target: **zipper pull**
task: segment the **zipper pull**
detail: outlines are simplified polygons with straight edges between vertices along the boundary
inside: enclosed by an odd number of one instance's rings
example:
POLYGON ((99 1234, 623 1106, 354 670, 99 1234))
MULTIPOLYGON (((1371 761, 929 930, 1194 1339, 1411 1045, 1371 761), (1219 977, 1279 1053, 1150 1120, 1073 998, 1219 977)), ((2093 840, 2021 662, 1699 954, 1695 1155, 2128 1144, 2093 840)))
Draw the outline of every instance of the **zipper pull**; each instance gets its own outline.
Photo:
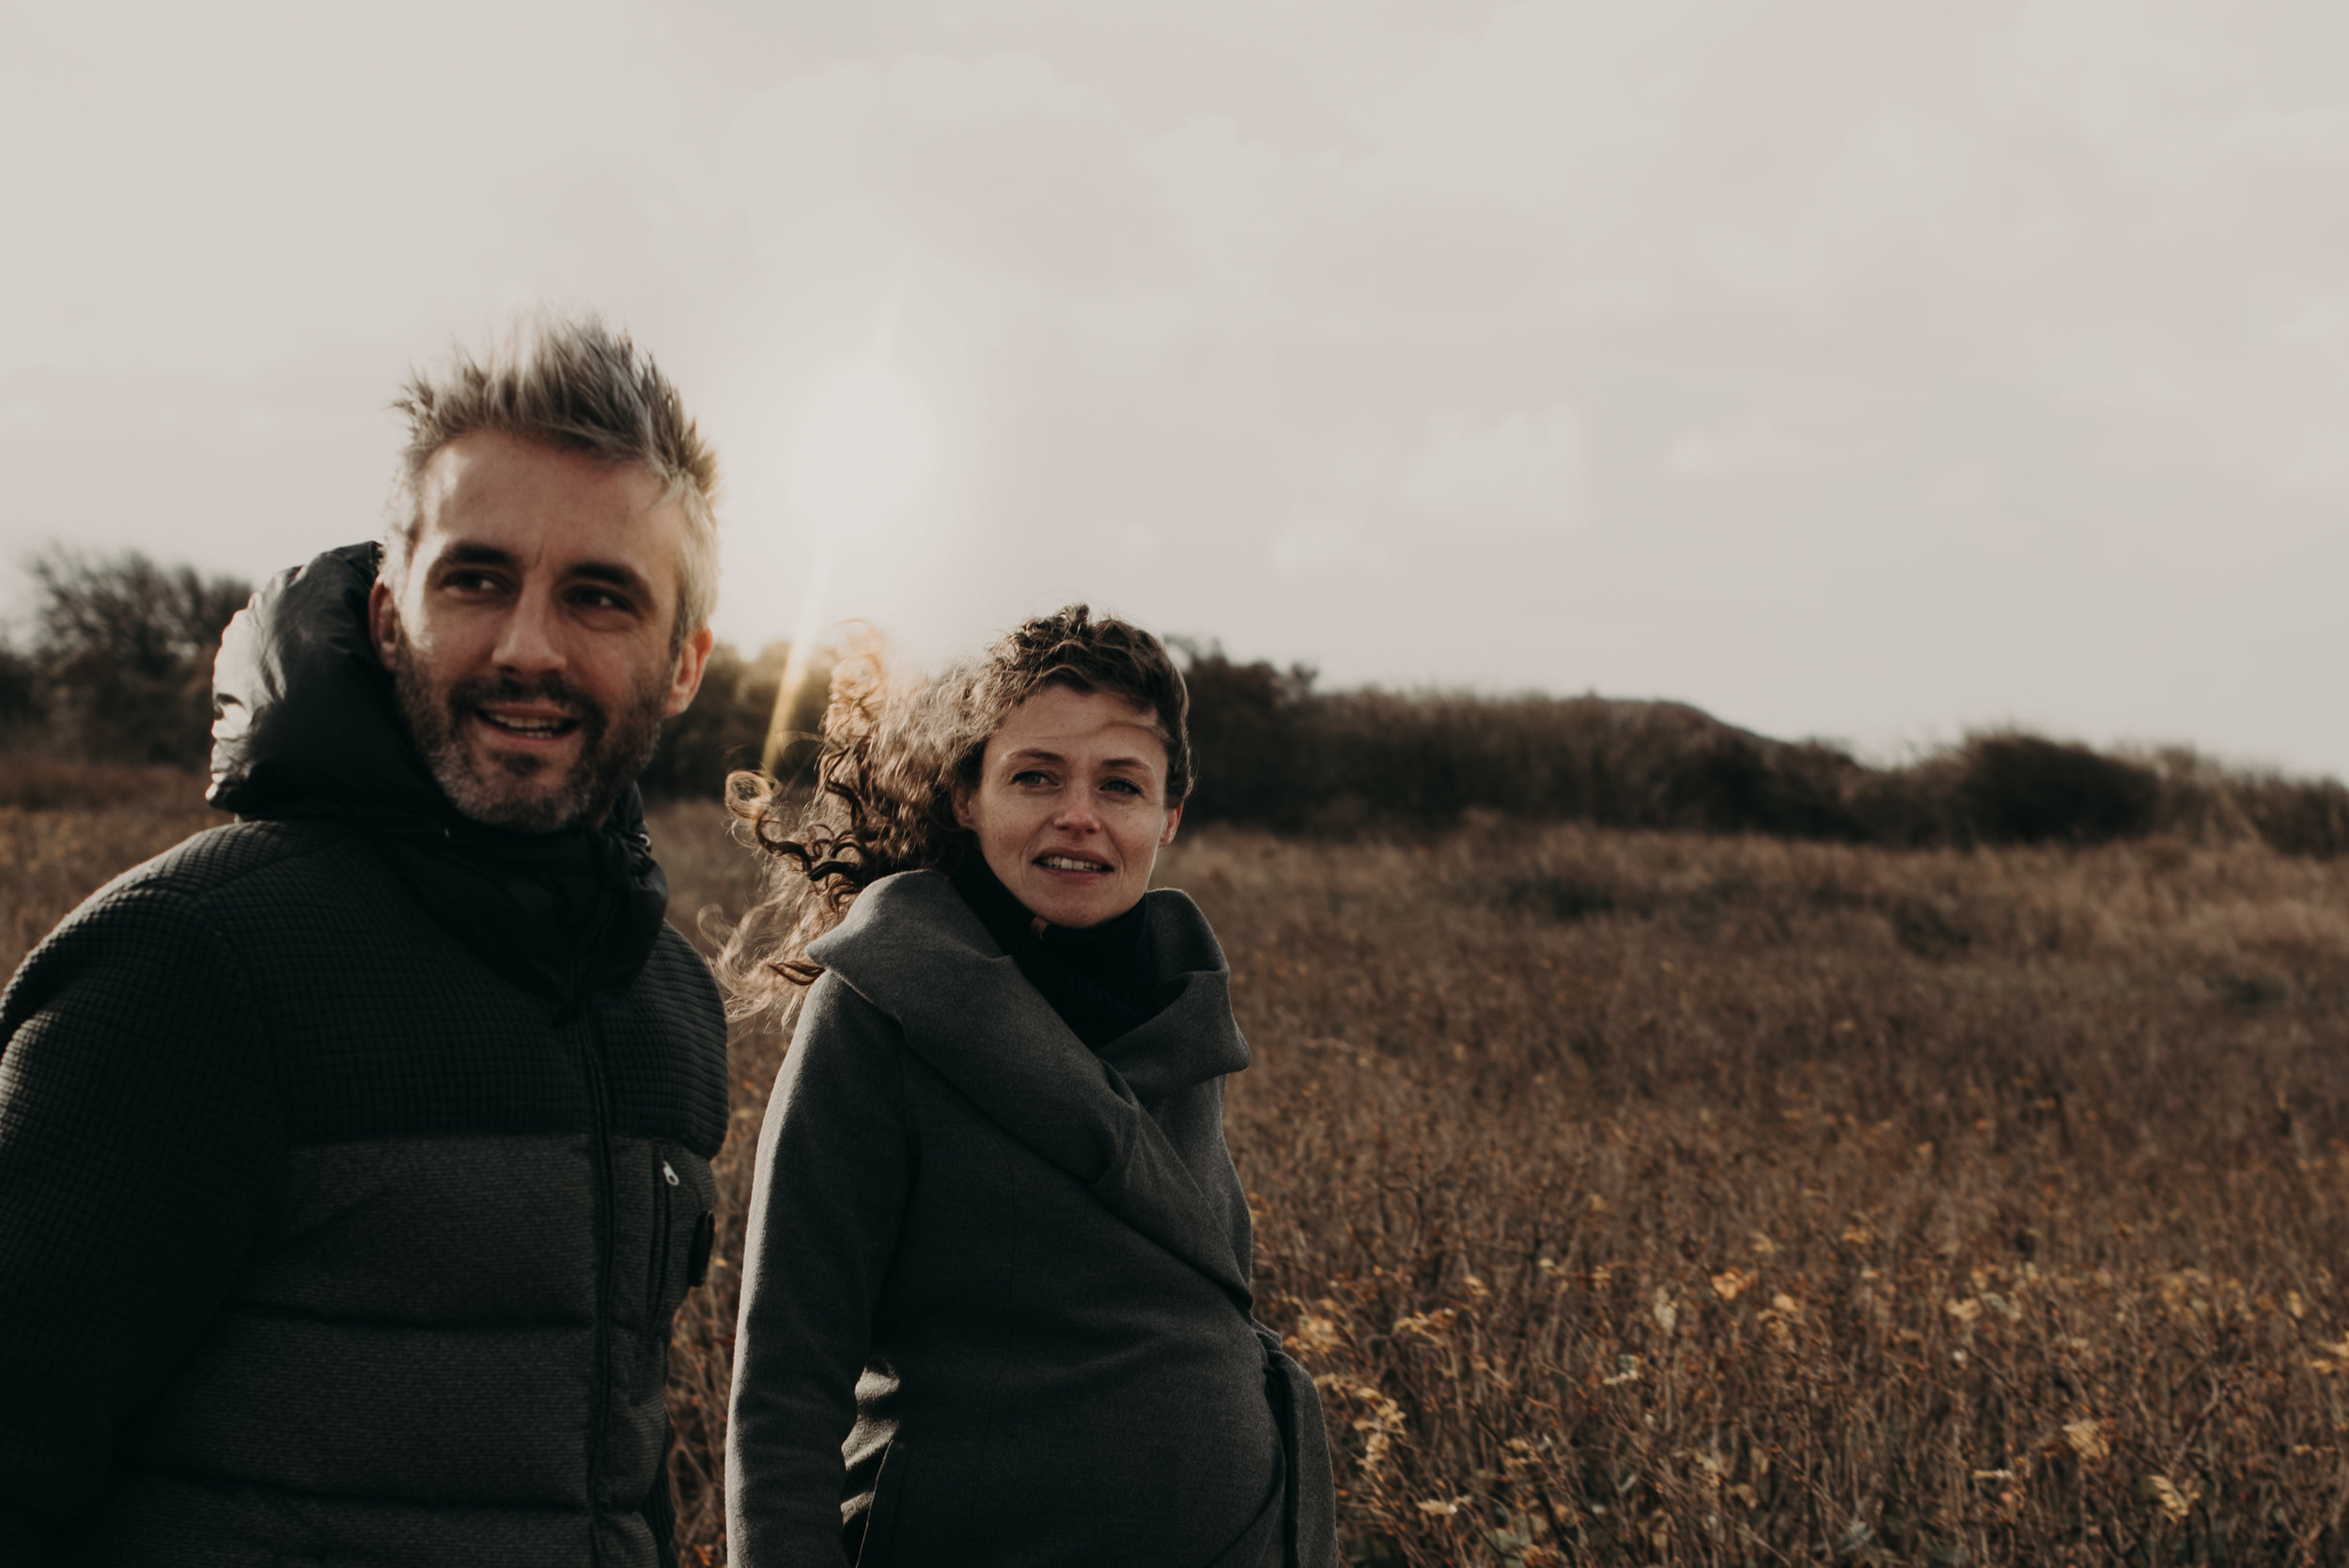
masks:
POLYGON ((673 1188, 680 1185, 680 1179, 671 1164, 665 1158, 661 1164, 661 1172, 667 1184, 673 1188))

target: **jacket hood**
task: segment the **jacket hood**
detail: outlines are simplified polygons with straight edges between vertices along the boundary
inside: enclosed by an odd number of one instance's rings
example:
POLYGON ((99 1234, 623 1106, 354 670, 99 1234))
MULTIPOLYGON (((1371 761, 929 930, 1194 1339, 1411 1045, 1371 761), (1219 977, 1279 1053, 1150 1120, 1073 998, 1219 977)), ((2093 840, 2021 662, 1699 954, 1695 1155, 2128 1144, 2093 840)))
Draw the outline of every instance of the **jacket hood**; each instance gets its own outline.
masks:
POLYGON ((215 807, 247 816, 329 814, 394 831, 455 815, 398 720, 391 677, 376 655, 367 629, 366 600, 380 566, 381 547, 368 542, 330 551, 269 581, 230 622, 215 663, 213 745, 208 799, 215 807))
POLYGON ((588 986, 623 982, 641 966, 666 909, 667 882, 651 856, 638 792, 630 787, 602 824, 535 835, 487 826, 463 816, 436 784, 398 714, 394 688, 368 634, 367 598, 381 559, 380 546, 368 542, 330 551, 268 582, 226 629, 215 667, 210 804, 244 817, 329 818, 375 835, 421 903, 488 961, 528 988, 569 1000, 588 986))

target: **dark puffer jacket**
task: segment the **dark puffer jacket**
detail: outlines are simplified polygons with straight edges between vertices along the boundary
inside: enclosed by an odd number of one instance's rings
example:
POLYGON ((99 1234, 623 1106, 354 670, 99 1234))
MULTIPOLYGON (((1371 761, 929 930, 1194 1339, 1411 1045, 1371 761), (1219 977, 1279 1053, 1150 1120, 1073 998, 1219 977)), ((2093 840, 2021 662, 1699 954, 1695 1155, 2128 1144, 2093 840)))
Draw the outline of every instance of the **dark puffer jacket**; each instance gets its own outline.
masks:
POLYGON ((335 551, 265 590, 224 650, 213 799, 245 818, 194 838, 95 893, 30 956, 0 1001, 0 1563, 444 1565, 640 1568, 672 1561, 662 1384, 671 1315, 707 1261, 713 1156, 726 1123, 723 1014, 706 966, 661 916, 666 894, 631 799, 603 830, 535 837, 490 832, 457 819, 403 736, 360 621, 373 554, 335 551))

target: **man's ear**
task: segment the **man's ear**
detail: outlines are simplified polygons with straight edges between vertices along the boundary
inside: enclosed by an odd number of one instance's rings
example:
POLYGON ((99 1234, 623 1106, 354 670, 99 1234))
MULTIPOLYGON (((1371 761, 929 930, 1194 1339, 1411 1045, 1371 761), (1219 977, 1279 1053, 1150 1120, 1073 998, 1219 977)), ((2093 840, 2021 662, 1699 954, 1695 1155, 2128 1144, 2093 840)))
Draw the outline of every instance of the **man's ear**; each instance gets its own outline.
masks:
POLYGON ((679 649, 663 711, 664 717, 673 717, 684 711, 694 699, 703 677, 708 658, 714 644, 714 636, 709 628, 704 627, 688 639, 679 649))
POLYGON ((381 661, 388 668, 392 666, 399 640, 399 626, 397 607, 392 589, 380 575, 369 588, 367 610, 370 638, 381 661))
POLYGON ((1164 830, 1159 843, 1160 847, 1168 846, 1174 842, 1183 814, 1184 804, 1179 802, 1167 810, 1164 830))

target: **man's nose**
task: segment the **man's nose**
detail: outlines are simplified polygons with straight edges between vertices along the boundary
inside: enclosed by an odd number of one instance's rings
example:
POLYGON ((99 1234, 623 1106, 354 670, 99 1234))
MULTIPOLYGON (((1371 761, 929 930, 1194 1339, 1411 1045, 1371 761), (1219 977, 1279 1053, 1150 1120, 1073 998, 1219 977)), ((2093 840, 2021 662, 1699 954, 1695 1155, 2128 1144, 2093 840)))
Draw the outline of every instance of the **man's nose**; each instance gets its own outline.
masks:
POLYGON ((555 607, 543 596, 524 594, 516 602, 502 629, 493 657, 498 668, 525 673, 543 673, 561 669, 565 660, 554 620, 555 607))

